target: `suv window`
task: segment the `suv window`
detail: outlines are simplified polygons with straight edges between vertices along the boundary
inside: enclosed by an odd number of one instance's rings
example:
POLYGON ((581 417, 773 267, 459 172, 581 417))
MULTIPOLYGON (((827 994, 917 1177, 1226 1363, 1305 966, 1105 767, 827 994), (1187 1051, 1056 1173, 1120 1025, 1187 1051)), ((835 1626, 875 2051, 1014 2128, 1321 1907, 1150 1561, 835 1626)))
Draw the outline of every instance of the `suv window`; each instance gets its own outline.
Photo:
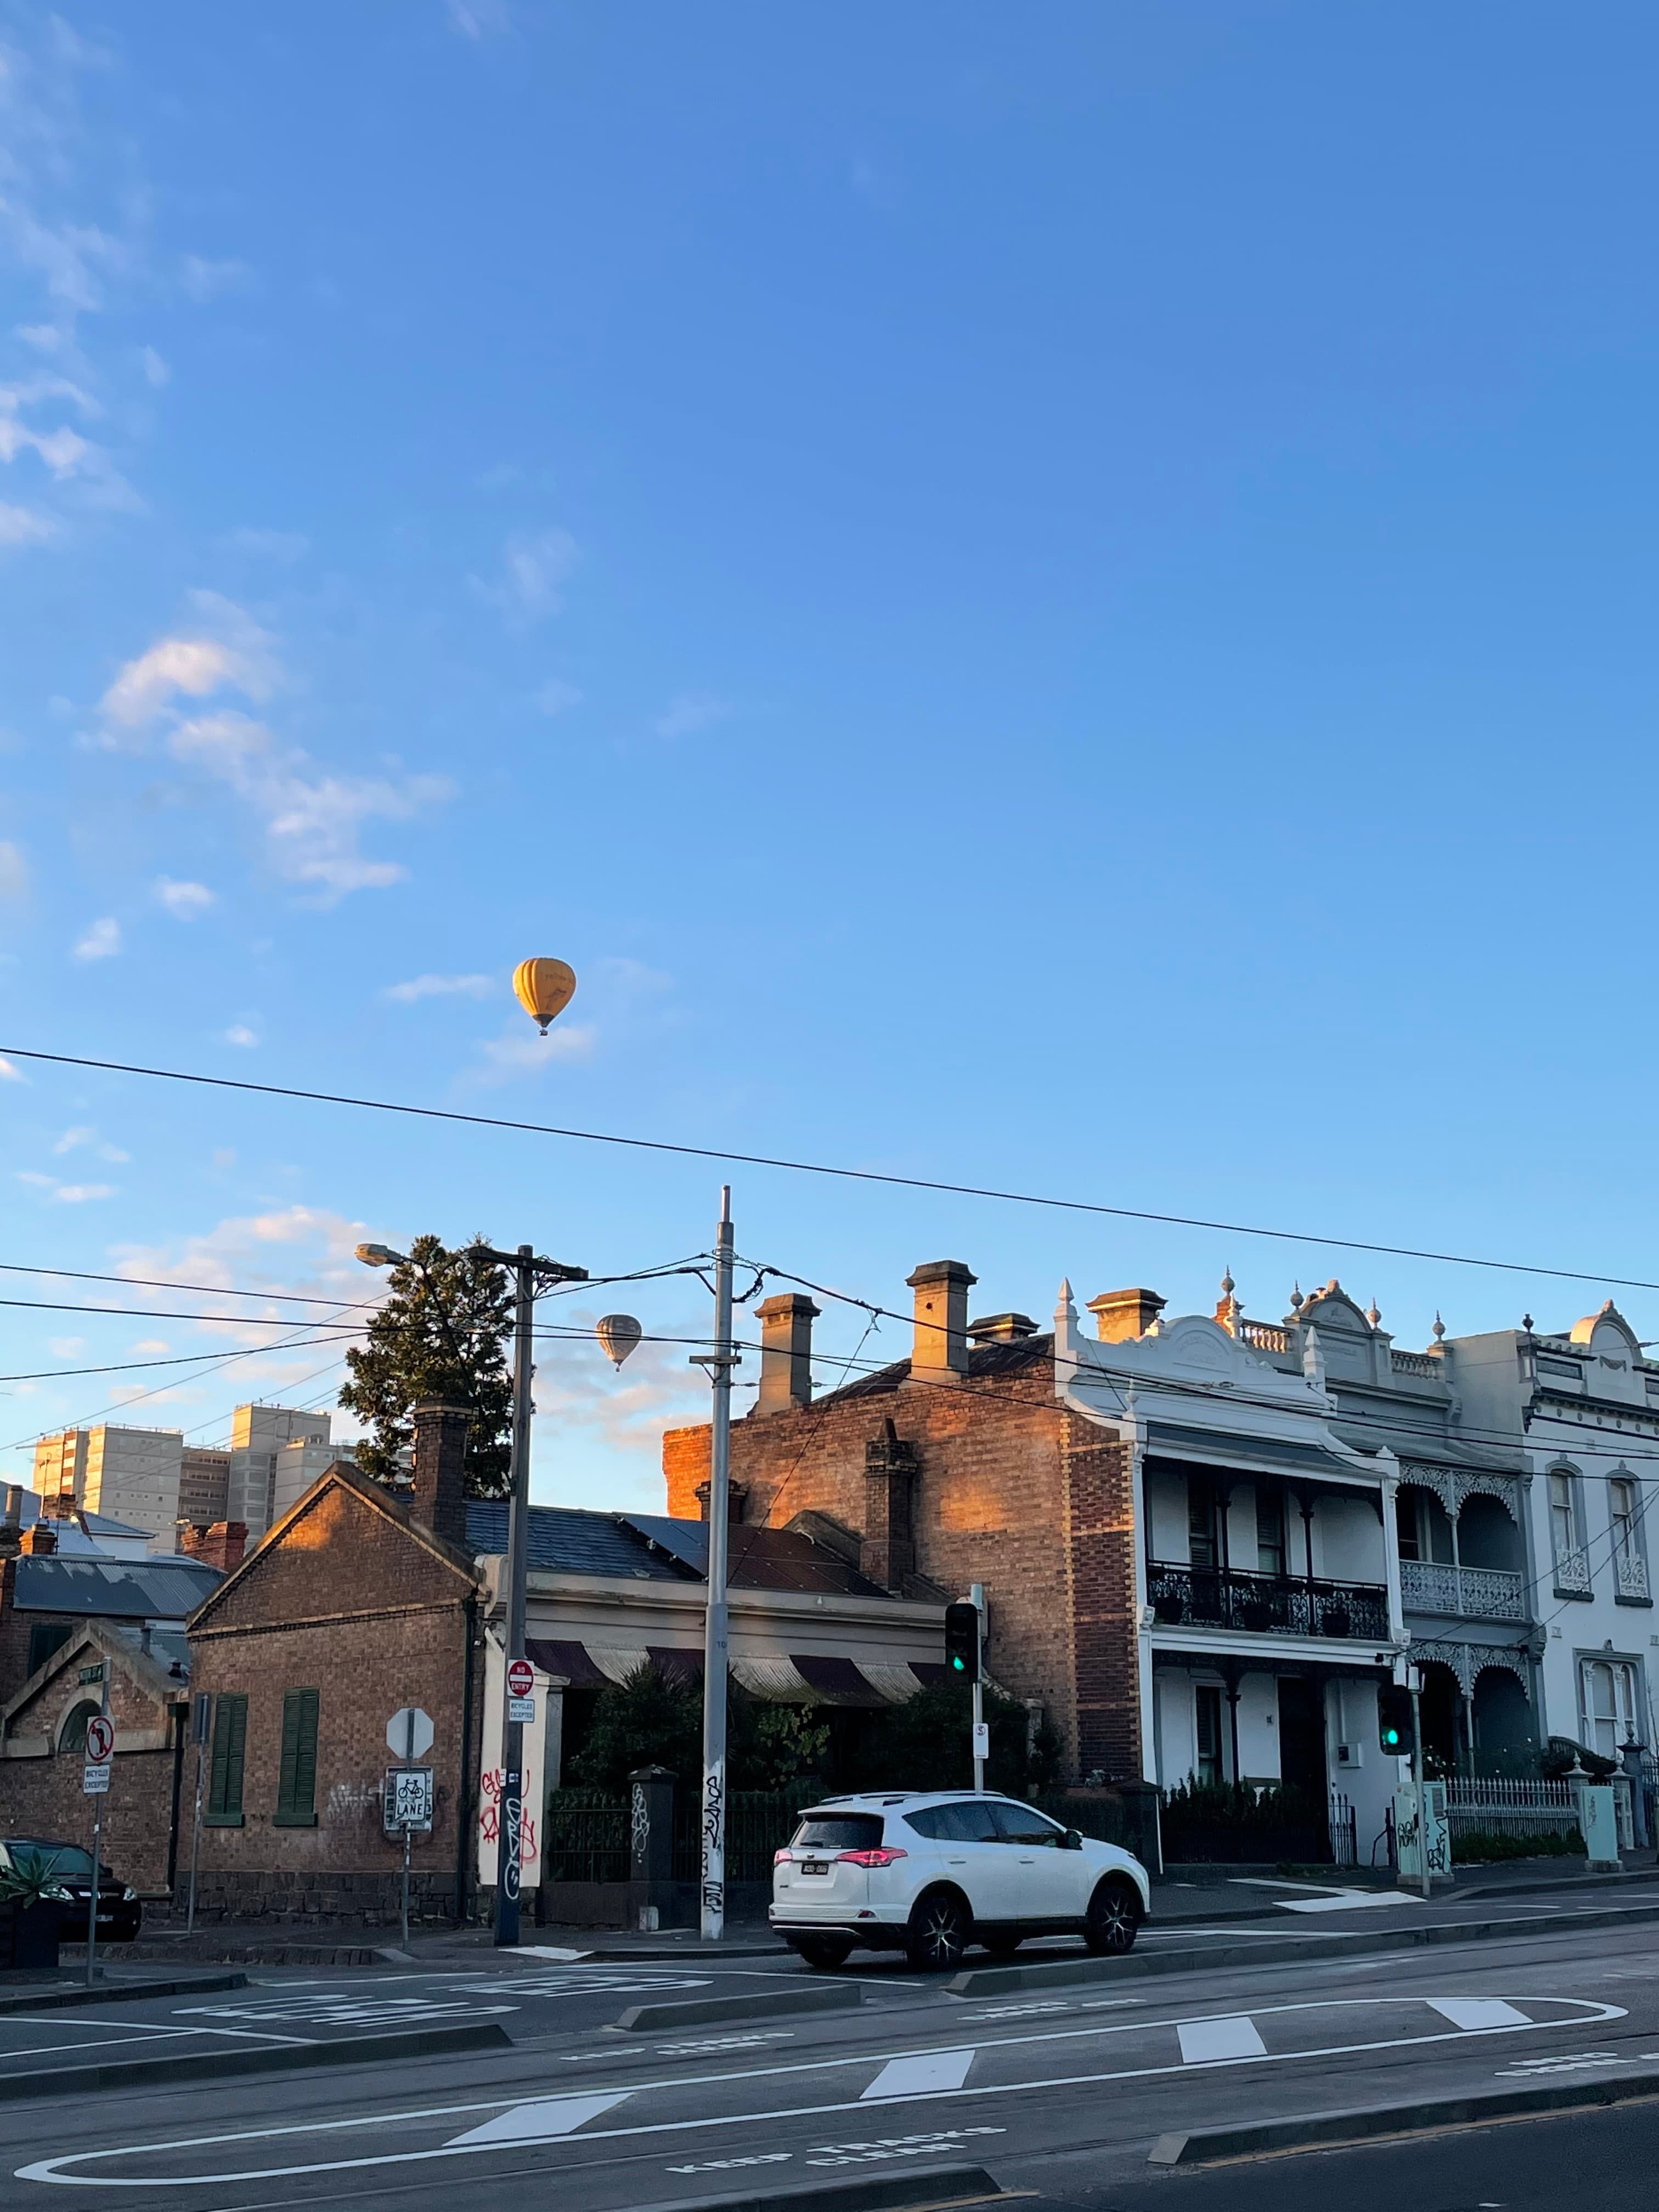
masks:
POLYGON ((830 1851, 879 1847, 883 1839, 883 1821, 879 1816, 859 1814, 820 1813, 805 1814, 792 1839, 793 1849, 819 1849, 830 1851))
POLYGON ((958 1842, 998 1840, 988 1806, 981 1801, 963 1801, 921 1809, 906 1816, 908 1824, 921 1835, 934 1839, 958 1842))
POLYGON ((1065 1831, 1034 1808, 997 1800, 989 1806, 1000 1841, 1058 1849, 1065 1831))

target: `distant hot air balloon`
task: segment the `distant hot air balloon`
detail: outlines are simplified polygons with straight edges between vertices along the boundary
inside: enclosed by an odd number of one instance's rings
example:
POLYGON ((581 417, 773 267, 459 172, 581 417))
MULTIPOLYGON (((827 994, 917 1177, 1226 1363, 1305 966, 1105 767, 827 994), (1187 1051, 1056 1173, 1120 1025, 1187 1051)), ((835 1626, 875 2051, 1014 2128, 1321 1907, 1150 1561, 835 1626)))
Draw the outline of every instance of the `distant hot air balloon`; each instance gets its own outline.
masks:
POLYGON ((570 1001, 576 987, 576 976, 568 963, 556 958, 532 958, 520 963, 514 975, 513 986, 515 995, 544 1035, 550 1024, 570 1001))
POLYGON ((640 1322, 629 1314, 611 1314, 601 1318, 597 1325, 596 1333, 602 1347, 617 1370, 641 1340, 642 1329, 640 1322))

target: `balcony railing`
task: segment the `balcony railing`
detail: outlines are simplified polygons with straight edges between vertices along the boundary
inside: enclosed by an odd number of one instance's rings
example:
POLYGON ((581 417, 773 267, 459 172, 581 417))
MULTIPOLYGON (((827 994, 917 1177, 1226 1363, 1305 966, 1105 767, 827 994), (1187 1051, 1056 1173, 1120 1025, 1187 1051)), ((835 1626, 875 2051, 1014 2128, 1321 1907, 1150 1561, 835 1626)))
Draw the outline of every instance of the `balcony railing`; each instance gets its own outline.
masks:
POLYGON ((1384 1587, 1153 1564, 1148 1568, 1148 1596, 1159 1623, 1259 1632, 1376 1641, 1389 1634, 1387 1590, 1384 1587))
POLYGON ((1650 1596, 1647 1559, 1626 1543, 1616 1548, 1614 1553, 1616 1589, 1619 1596, 1645 1601, 1650 1596))
POLYGON ((1588 1550, 1581 1547, 1570 1552, 1558 1554, 1553 1561, 1553 1585, 1558 1591, 1578 1593, 1590 1591, 1591 1577, 1588 1550))
POLYGON ((1417 1561, 1401 1561, 1402 1601, 1406 1610, 1494 1620, 1524 1620, 1526 1616, 1525 1581, 1521 1573, 1417 1561))

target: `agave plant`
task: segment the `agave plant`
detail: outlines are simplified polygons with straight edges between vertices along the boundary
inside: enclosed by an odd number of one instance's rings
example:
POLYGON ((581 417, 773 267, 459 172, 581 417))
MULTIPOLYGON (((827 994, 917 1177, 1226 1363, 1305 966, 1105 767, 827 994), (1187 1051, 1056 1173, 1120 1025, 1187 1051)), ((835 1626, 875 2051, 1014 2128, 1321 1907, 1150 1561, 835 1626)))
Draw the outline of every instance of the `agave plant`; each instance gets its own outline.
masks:
POLYGON ((58 1856, 34 1848, 10 1854, 9 1864, 0 1868, 0 1902, 15 1901, 25 1909, 46 1902, 65 1902, 69 1897, 58 1875, 58 1856))

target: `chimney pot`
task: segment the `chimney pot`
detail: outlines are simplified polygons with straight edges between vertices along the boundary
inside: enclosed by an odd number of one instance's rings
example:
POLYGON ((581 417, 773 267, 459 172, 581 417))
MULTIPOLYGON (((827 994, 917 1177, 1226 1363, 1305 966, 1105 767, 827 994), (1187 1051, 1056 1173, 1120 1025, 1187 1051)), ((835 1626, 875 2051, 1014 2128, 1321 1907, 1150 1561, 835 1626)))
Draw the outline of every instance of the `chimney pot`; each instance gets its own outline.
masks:
POLYGON ((41 1516, 22 1531, 20 1549, 24 1556, 47 1556, 56 1553, 58 1546, 57 1528, 51 1520, 41 1516))
POLYGON ((1126 1341, 1144 1336, 1168 1303, 1166 1297, 1142 1286, 1107 1292, 1088 1302, 1088 1310, 1096 1315, 1099 1340, 1109 1342, 1126 1341))
POLYGON ((1017 1312, 1009 1312, 969 1322, 967 1332, 970 1340, 976 1343, 998 1343, 1019 1341, 1037 1334, 1037 1325, 1029 1316, 1017 1312))
POLYGON ((181 1548, 185 1554, 228 1573, 240 1565, 247 1549, 248 1527, 245 1522, 219 1522, 209 1524, 192 1524, 181 1532, 181 1548))
POLYGON ((811 1324, 821 1312, 808 1297, 799 1292, 787 1292, 768 1298, 756 1309, 762 1323, 761 1378, 754 1413, 761 1415, 805 1408, 811 1402, 811 1324))
POLYGON ((412 1411, 414 1436, 412 1487, 409 1494, 410 1517, 440 1537, 465 1548, 465 1453, 472 1415, 470 1408, 434 1400, 417 1402, 412 1411))
POLYGON ((969 1372, 967 1328, 968 1290, 978 1280, 963 1262, 948 1260, 923 1263, 906 1279, 915 1295, 911 1381, 932 1385, 957 1383, 969 1372))

